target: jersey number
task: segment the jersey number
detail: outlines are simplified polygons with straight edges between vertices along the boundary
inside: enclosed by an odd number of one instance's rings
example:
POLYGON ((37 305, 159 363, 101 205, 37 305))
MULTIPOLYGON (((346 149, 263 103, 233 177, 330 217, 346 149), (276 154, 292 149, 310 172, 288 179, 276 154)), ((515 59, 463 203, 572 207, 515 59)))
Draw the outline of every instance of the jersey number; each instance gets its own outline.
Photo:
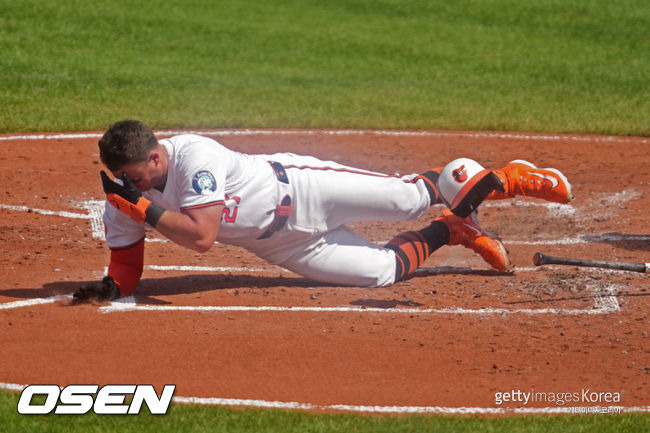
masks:
POLYGON ((227 223, 233 223, 236 221, 238 209, 238 206, 241 200, 240 197, 229 197, 226 193, 225 198, 225 206, 222 212, 223 221, 227 223))

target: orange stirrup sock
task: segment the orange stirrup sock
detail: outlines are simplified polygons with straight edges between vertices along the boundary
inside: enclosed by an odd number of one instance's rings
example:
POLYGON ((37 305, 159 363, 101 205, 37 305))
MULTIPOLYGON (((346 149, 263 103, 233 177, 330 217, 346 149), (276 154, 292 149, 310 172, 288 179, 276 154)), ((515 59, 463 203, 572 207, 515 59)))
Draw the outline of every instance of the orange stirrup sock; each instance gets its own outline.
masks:
POLYGON ((449 231, 446 225, 435 220, 431 225, 421 230, 405 232, 398 235, 384 246, 394 251, 396 260, 396 274, 395 281, 403 280, 412 275, 425 260, 436 250, 449 242, 449 231))
POLYGON ((430 205, 436 204, 443 203, 438 190, 437 182, 440 174, 442 170, 442 167, 438 167, 427 171, 423 173, 416 177, 416 181, 418 180, 422 180, 426 187, 430 197, 430 205))

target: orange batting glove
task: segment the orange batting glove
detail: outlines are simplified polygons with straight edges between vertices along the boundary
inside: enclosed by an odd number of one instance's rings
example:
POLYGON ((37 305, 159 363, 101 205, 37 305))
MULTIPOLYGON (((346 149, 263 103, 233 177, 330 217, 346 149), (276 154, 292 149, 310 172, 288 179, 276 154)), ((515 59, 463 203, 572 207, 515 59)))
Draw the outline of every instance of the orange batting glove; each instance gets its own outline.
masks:
POLYGON ((146 198, 142 194, 135 184, 125 172, 122 177, 123 186, 110 179, 102 169, 100 174, 102 181, 104 191, 107 199, 113 206, 139 223, 148 223, 153 227, 155 227, 160 217, 164 211, 160 206, 154 205, 146 198))

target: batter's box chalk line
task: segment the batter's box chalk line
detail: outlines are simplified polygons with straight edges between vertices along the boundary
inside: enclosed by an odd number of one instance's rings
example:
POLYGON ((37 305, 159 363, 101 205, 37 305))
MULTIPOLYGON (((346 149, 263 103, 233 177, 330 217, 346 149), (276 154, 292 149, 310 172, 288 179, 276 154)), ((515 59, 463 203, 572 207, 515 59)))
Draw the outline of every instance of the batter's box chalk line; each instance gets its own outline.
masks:
POLYGON ((130 312, 136 311, 159 312, 212 312, 216 313, 251 312, 274 312, 293 313, 297 312, 320 313, 359 313, 445 315, 494 315, 498 316, 517 315, 596 315, 617 313, 621 311, 620 305, 615 295, 616 291, 615 286, 608 286, 599 294, 593 295, 594 301, 593 307, 580 309, 554 308, 523 309, 519 308, 499 308, 487 307, 475 309, 471 309, 460 307, 436 308, 378 308, 347 306, 313 307, 303 306, 199 306, 138 304, 134 295, 113 301, 110 305, 99 307, 99 311, 103 313, 130 312))
MULTIPOLYGON (((443 315, 492 315, 504 317, 510 315, 598 315, 619 313, 621 309, 617 299, 615 286, 608 286, 598 294, 594 294, 594 304, 592 308, 577 309, 555 308, 524 309, 510 308, 497 308, 489 307, 474 309, 460 307, 438 308, 377 308, 346 306, 316 307, 296 306, 200 306, 138 304, 134 296, 126 297, 113 301, 108 305, 97 307, 101 313, 112 313, 142 311, 149 312, 212 312, 217 313, 232 312, 282 312, 291 313, 298 312, 321 313, 359 313, 443 315)), ((50 297, 9 302, 0 304, 0 310, 5 310, 43 305, 72 299, 72 295, 58 295, 50 297)))
MULTIPOLYGON (((338 404, 325 405, 308 403, 275 401, 252 399, 241 399, 206 397, 194 397, 176 396, 171 400, 177 404, 186 404, 212 406, 220 406, 273 409, 319 411, 328 411, 383 414, 417 414, 440 415, 527 415, 550 414, 565 414, 584 413, 585 407, 534 407, 512 408, 478 407, 413 406, 403 406, 395 405, 391 406, 338 404)), ((629 413, 638 412, 642 413, 650 411, 650 406, 598 406, 593 409, 598 409, 597 413, 629 413)), ((18 384, 0 382, 0 389, 16 392, 20 392, 27 386, 18 384)))
MULTIPOLYGON (((609 285, 601 288, 591 286, 585 288, 594 300, 593 308, 578 308, 574 309, 564 308, 501 308, 487 307, 475 309, 460 307, 436 308, 382 308, 347 306, 313 307, 301 306, 199 306, 138 304, 134 295, 118 299, 108 305, 97 307, 103 313, 131 312, 136 311, 159 312, 213 312, 217 313, 230 312, 282 312, 291 313, 295 312, 328 313, 334 312, 343 313, 412 314, 435 315, 494 315, 498 316, 519 315, 590 315, 613 314, 621 311, 616 295, 619 289, 616 285, 609 285)), ((73 299, 71 294, 0 303, 0 310, 5 310, 43 305, 73 299)), ((197 271, 197 267, 189 267, 183 270, 197 271)))
POLYGON ((41 305, 54 303, 59 301, 70 300, 72 299, 72 295, 58 295, 45 298, 37 298, 19 301, 16 301, 4 303, 0 303, 0 310, 6 310, 27 307, 32 307, 41 305))

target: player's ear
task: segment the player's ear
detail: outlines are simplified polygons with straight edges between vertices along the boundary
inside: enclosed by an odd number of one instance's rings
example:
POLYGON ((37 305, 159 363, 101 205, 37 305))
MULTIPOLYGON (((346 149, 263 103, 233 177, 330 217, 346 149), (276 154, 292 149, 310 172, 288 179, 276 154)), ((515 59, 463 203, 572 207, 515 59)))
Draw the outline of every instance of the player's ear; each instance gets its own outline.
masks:
POLYGON ((152 150, 149 155, 149 162, 153 162, 154 164, 154 166, 156 166, 160 165, 160 153, 154 150, 152 150))

